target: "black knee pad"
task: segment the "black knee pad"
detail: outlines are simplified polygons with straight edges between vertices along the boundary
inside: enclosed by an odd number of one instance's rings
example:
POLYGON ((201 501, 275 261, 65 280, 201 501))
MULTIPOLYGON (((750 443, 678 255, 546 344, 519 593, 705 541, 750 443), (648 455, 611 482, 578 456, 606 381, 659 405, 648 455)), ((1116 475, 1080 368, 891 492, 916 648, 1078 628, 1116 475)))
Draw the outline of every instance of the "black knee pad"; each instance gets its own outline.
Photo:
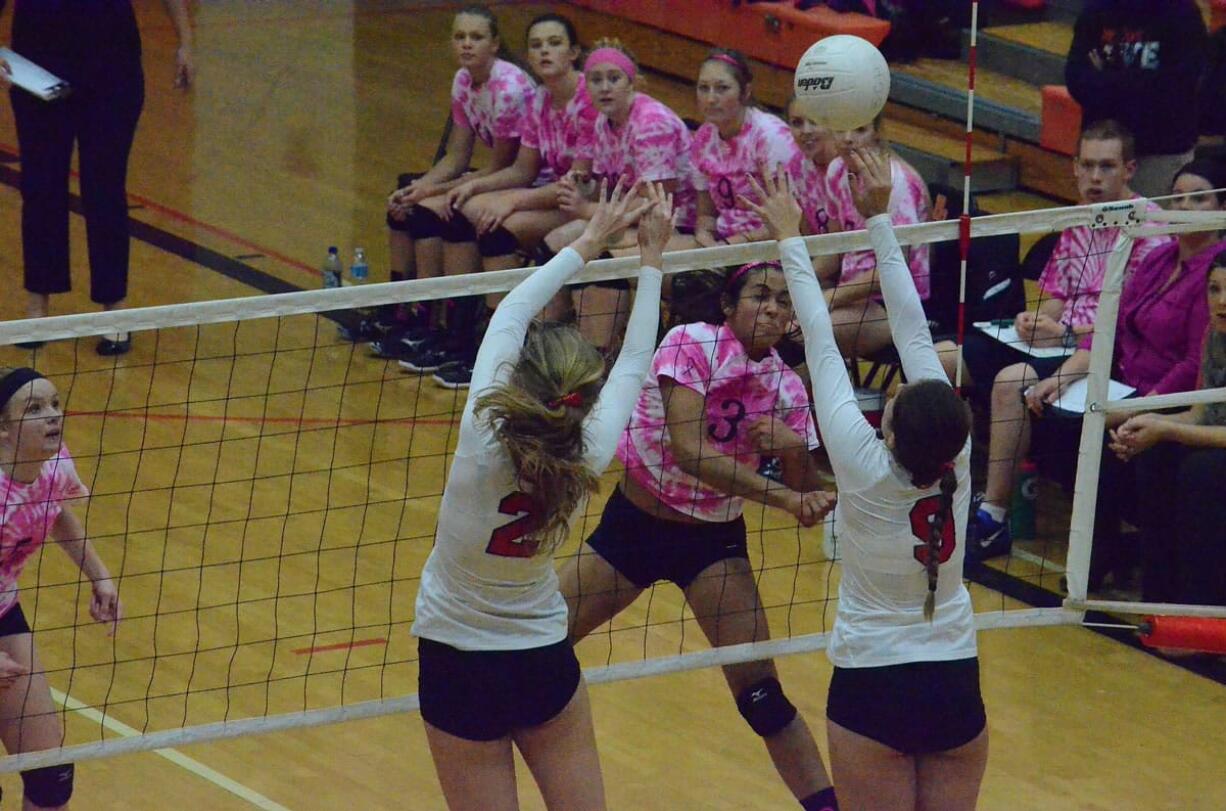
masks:
POLYGON ((738 709, 753 730, 761 737, 769 737, 784 729, 797 716, 797 710, 784 694, 778 680, 772 677, 757 682, 743 690, 736 700, 738 709))
POLYGON ((533 254, 532 258, 534 262, 538 267, 543 266, 556 256, 557 252, 550 248, 546 241, 542 240, 533 254))
POLYGON ((394 230, 406 233, 415 239, 423 239, 436 238, 441 236, 445 223, 431 210, 419 205, 412 206, 401 221, 393 218, 389 212, 386 219, 388 227, 394 230))
POLYGON ((66 804, 73 794, 74 765, 70 763, 61 765, 30 770, 21 772, 25 798, 39 808, 55 808, 66 804))
POLYGON ((500 257, 512 254, 518 250, 519 244, 517 238, 503 227, 500 226, 482 235, 478 239, 479 252, 482 257, 500 257))
POLYGON ((467 218, 457 211, 452 213, 450 220, 444 221, 440 220, 442 227, 439 234, 444 241, 450 243, 476 242, 477 238, 475 229, 467 218))

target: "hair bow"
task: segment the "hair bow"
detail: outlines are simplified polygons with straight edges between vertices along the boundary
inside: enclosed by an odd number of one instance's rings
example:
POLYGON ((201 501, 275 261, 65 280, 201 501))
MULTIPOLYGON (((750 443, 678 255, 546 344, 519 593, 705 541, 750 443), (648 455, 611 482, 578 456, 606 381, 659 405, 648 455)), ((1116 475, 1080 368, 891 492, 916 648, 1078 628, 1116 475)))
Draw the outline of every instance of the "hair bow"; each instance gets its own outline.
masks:
POLYGON ((562 406, 579 407, 583 405, 583 398, 580 392, 575 391, 550 401, 546 404, 553 410, 562 406))

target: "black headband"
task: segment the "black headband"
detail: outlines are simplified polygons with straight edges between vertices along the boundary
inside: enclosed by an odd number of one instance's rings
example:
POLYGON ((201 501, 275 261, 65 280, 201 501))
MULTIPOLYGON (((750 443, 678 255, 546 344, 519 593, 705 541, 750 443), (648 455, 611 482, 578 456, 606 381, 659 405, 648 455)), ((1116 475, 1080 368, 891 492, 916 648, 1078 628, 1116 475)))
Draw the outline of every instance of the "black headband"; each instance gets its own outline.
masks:
POLYGON ((7 407, 9 400, 24 386, 32 381, 45 378, 37 371, 28 367, 21 367, 13 370, 0 379, 0 411, 7 407))

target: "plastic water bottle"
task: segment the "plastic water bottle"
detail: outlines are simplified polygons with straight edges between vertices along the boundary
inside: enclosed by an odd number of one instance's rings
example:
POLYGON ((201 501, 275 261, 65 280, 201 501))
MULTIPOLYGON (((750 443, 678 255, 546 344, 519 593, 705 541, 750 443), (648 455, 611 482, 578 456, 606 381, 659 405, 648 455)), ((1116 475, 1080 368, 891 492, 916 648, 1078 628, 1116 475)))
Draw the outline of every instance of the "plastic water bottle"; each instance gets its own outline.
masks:
POLYGON ((350 277, 351 283, 357 285, 367 283, 369 276, 369 269, 363 248, 355 248, 353 260, 350 269, 350 277))
POLYGON ((328 255, 323 264, 322 269, 322 280, 324 289, 337 288, 341 286, 343 271, 343 266, 339 256, 339 249, 335 246, 330 246, 328 250, 328 255))
POLYGON ((1031 459, 1026 459, 1020 464, 1017 484, 1013 496, 1009 517, 1011 539, 1032 540, 1036 537, 1036 505, 1038 486, 1038 467, 1031 459))

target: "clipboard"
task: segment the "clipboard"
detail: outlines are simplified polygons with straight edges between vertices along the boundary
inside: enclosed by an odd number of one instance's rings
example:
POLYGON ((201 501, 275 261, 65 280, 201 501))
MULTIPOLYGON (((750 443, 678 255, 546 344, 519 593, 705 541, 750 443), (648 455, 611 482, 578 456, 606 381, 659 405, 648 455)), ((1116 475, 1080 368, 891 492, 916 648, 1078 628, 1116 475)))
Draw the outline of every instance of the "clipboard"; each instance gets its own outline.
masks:
POLYGON ((63 98, 70 94, 72 89, 69 83, 8 48, 0 47, 0 59, 7 61, 11 70, 10 79, 14 85, 45 101, 51 101, 63 98))
POLYGON ((1033 347, 1018 334, 1012 320, 1006 321, 994 321, 976 322, 972 325, 986 335, 1024 354, 1037 358, 1051 358, 1066 357, 1073 354, 1076 348, 1058 347, 1033 347))

